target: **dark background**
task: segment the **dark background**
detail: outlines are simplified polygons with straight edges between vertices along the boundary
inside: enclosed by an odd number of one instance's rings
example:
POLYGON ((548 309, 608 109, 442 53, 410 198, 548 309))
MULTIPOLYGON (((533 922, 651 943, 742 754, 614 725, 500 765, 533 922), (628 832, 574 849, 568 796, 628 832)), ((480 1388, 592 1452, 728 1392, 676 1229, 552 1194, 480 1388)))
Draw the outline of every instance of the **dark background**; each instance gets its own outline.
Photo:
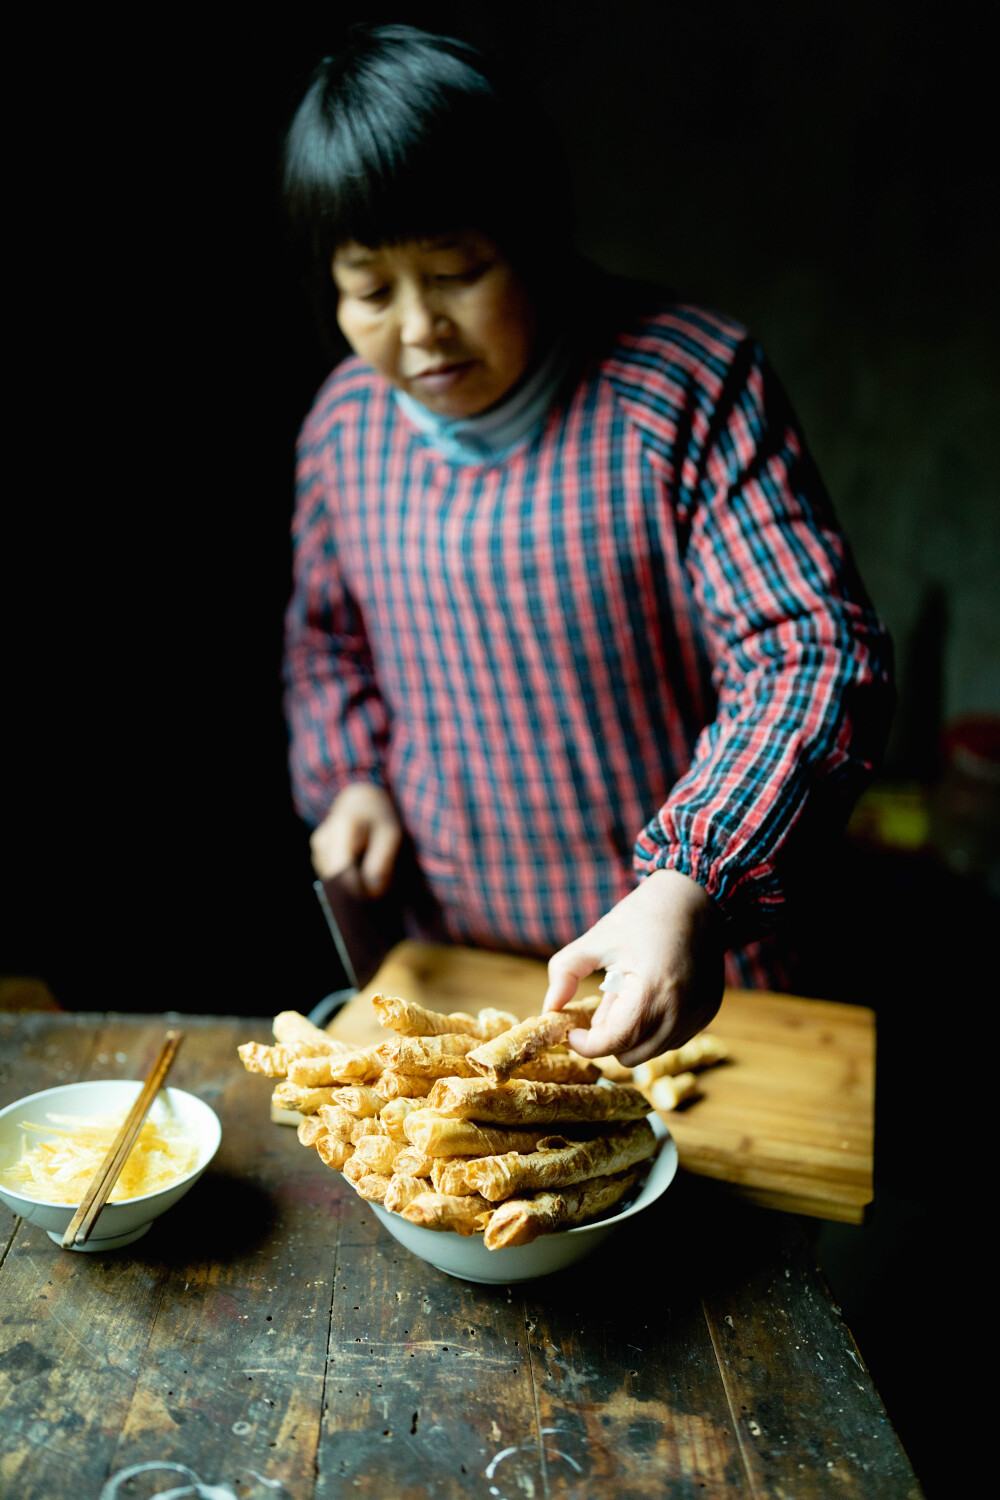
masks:
MULTIPOLYGON (((289 808, 279 684, 281 615, 288 588, 292 453, 295 431, 327 367, 286 249, 276 187, 281 135, 311 68, 347 19, 385 19, 384 14, 305 6, 263 12, 261 24, 58 37, 28 56, 9 183, 21 264, 8 289, 29 333, 14 367, 7 510, 15 532, 2 560, 10 669, 3 696, 7 899, 0 973, 41 975, 64 1006, 271 1012, 277 1003, 305 1008, 340 979, 311 891, 305 837, 289 808)), ((583 250, 614 270, 672 284, 747 323, 761 338, 796 404, 871 592, 897 638, 903 696, 887 771, 932 779, 940 724, 958 714, 1000 706, 1000 620, 995 604, 998 515, 988 444, 995 405, 996 251, 985 93, 976 81, 984 37, 933 7, 887 1, 806 8, 790 2, 758 5, 413 6, 393 16, 499 47, 526 71, 562 132, 572 160, 583 250)))
MULTIPOLYGON (((2 578, 7 663, 0 712, 4 765, 0 975, 36 977, 65 1008, 260 1013, 309 1008, 342 978, 312 893, 306 834, 290 810, 280 698, 281 615, 288 590, 293 438, 327 365, 293 275, 276 193, 280 137, 314 63, 349 19, 404 20, 498 47, 527 73, 567 141, 577 194, 580 248, 610 269, 671 284, 746 322, 761 339, 796 405, 872 594, 896 637, 902 696, 884 779, 932 791, 942 779, 941 727, 961 716, 1000 708, 995 432, 998 237, 982 11, 885 0, 836 4, 426 5, 386 12, 305 6, 264 9, 258 21, 184 23, 152 12, 146 32, 64 30, 38 37, 13 57, 11 87, 19 87, 5 184, 13 254, 7 302, 25 332, 12 357, 2 578)), ((903 1371, 920 1356, 909 1310, 923 1292, 929 1258, 958 1275, 954 1242, 927 1180, 956 1182, 946 1149, 956 1021, 977 1025, 997 907, 983 878, 960 875, 934 848, 908 853, 855 839, 817 880, 801 929, 815 956, 810 992, 876 1005, 880 1032, 879 1214, 864 1242, 824 1229, 820 1247, 929 1491, 934 1478, 928 1408, 903 1371), (937 1088, 932 1130, 917 1101, 937 1088)))

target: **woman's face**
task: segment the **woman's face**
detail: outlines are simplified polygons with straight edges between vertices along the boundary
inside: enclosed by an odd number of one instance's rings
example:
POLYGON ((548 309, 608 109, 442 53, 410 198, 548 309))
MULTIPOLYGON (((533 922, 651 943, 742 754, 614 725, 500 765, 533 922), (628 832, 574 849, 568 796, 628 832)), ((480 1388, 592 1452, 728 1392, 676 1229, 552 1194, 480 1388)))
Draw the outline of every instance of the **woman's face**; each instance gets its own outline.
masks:
POLYGON ((332 273, 338 292, 338 324, 353 350, 391 383, 438 415, 450 418, 477 415, 499 402, 521 378, 529 365, 536 331, 535 315, 524 286, 494 242, 478 232, 465 231, 373 249, 349 242, 333 256, 332 273))

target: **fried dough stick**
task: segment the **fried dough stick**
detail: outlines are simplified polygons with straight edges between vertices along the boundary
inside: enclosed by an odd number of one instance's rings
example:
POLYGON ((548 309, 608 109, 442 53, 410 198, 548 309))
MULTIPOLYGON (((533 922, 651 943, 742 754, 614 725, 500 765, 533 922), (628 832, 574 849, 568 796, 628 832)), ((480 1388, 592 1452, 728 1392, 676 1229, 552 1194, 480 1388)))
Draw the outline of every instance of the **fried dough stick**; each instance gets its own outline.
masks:
POLYGON ((398 1072, 388 1068, 372 1086, 372 1091, 380 1097, 383 1102, 403 1098, 424 1098, 430 1093, 434 1080, 430 1077, 398 1072))
POLYGON ((416 1003, 399 998, 377 994, 372 996, 372 1004, 381 1025, 404 1036, 421 1037, 462 1033, 482 1041, 495 1037, 515 1023, 517 1018, 504 1012, 490 1009, 481 1010, 478 1019, 464 1013, 444 1015, 431 1011, 416 1003))
POLYGON ((383 1061, 374 1047, 351 1053, 296 1058, 289 1063, 288 1076, 291 1081, 306 1087, 330 1086, 336 1084, 353 1084, 373 1082, 381 1075, 384 1066, 383 1061))
POLYGON ((452 1076, 467 1077, 479 1076, 477 1071, 466 1062, 466 1053, 477 1045, 476 1038, 460 1034, 447 1033, 427 1038, 395 1036, 380 1044, 375 1050, 385 1068, 412 1075, 425 1076, 433 1079, 452 1076))
POLYGON ((324 1104, 315 1113, 330 1134, 345 1141, 349 1141, 353 1130, 359 1122, 356 1116, 339 1104, 324 1104))
POLYGON ((422 1099, 399 1096, 383 1105, 379 1118, 389 1135, 404 1145, 409 1144, 404 1127, 406 1118, 410 1112, 415 1111, 422 1103, 422 1099))
POLYGON ((350 1129, 348 1137, 353 1145, 357 1146, 361 1140, 375 1137, 385 1140, 391 1139, 387 1126, 383 1122, 380 1116, 374 1116, 355 1120, 350 1129))
POLYGON ((689 1071, 675 1076, 665 1075, 654 1080, 648 1091, 648 1095, 655 1108, 665 1112, 674 1110, 683 1102, 699 1094, 699 1086, 697 1076, 689 1071))
POLYGON ((238 1045, 237 1050, 246 1071, 280 1079, 287 1076, 289 1066, 293 1061, 322 1055, 323 1051, 318 1044, 309 1042, 282 1044, 272 1046, 253 1042, 238 1045))
POLYGON ((550 1133, 549 1125, 524 1129, 481 1126, 470 1121, 445 1117, 427 1108, 413 1111, 407 1117, 403 1126, 407 1139, 429 1157, 463 1156, 480 1157, 502 1152, 529 1152, 535 1150, 539 1141, 550 1133))
POLYGON ((301 1144, 310 1148, 315 1148, 319 1140, 330 1133, 318 1114, 303 1116, 297 1127, 297 1136, 301 1144))
POLYGON ((576 1024, 574 1018, 557 1011, 521 1022, 493 1040, 486 1042, 469 1053, 467 1060, 476 1071, 497 1083, 505 1081, 520 1067, 548 1047, 565 1042, 570 1031, 576 1024))
MULTIPOLYGON (((392 1070, 412 1076, 434 1080, 444 1077, 470 1078, 481 1076, 481 1072, 472 1066, 466 1054, 477 1045, 475 1038, 462 1035, 446 1034, 430 1038, 397 1037, 380 1045, 375 1049, 388 1071, 392 1070)), ((544 1051, 517 1069, 517 1076, 545 1082, 594 1082, 600 1077, 600 1071, 593 1064, 566 1049, 544 1051)))
POLYGON ((435 1084, 428 1099, 429 1107, 444 1115, 494 1124, 548 1125, 578 1122, 638 1119, 649 1111, 649 1103, 639 1091, 630 1085, 561 1084, 514 1080, 495 1086, 484 1080, 441 1079, 435 1084))
POLYGON ((589 1029, 595 1012, 603 1000, 603 995, 597 995, 582 999, 570 1001, 562 1008, 560 1013, 571 1018, 574 1026, 578 1026, 582 1029, 589 1029))
POLYGON ((653 1155, 658 1141, 647 1119, 641 1119, 627 1125, 619 1131, 598 1136, 591 1140, 555 1147, 550 1143, 560 1138, 546 1138, 542 1149, 526 1155, 514 1153, 443 1164, 431 1174, 436 1190, 451 1194, 476 1192, 493 1203, 520 1193, 553 1189, 621 1172, 653 1155))
POLYGON ((652 1058, 633 1069, 633 1080, 637 1086, 645 1089, 651 1086, 655 1080, 663 1076, 676 1076, 694 1069, 712 1066, 728 1057, 728 1049, 720 1039, 704 1031, 694 1037, 677 1049, 671 1050, 652 1058))
POLYGON ((322 1051, 341 1054, 356 1050, 348 1044, 334 1038, 308 1020, 304 1015, 294 1011, 284 1011, 275 1016, 272 1025, 273 1033, 278 1043, 283 1044, 309 1043, 322 1051))
POLYGON ((316 1113, 322 1106, 344 1103, 348 1101, 343 1097, 346 1091, 342 1088, 328 1087, 312 1088, 296 1084, 289 1080, 278 1084, 272 1095, 272 1103, 280 1109, 297 1111, 304 1115, 316 1113))
POLYGON ((393 1171, 396 1176, 411 1178, 431 1178, 435 1159, 427 1155, 414 1145, 400 1151, 393 1163, 393 1171))
POLYGON ((489 1223, 493 1211, 491 1205, 477 1195, 456 1197, 425 1191, 410 1202, 402 1211, 401 1216, 410 1223, 433 1230, 449 1230, 467 1236, 482 1232, 489 1223))
POLYGON ((355 1190, 359 1196, 367 1201, 382 1202, 390 1185, 391 1178, 383 1174, 368 1172, 353 1183, 355 1190))
POLYGON ((561 1192, 540 1192, 530 1198, 509 1199, 496 1208, 487 1228, 484 1243, 491 1250, 528 1244, 541 1234, 559 1232, 583 1223, 614 1205, 628 1192, 638 1179, 639 1167, 634 1167, 613 1176, 604 1176, 564 1188, 561 1192))
POLYGON ((602 1071, 592 1062, 568 1050, 563 1052, 555 1051, 544 1051, 517 1069, 513 1077, 540 1082, 565 1083, 592 1083, 598 1081, 602 1071))
POLYGON ((335 1170, 342 1170, 353 1156, 354 1148, 352 1144, 328 1134, 319 1137, 315 1143, 315 1148, 319 1156, 325 1164, 335 1170))
POLYGON ((394 1160, 404 1148, 397 1142, 385 1135, 372 1135, 361 1138, 355 1144, 354 1160, 364 1164, 369 1172, 376 1172, 388 1176, 392 1174, 394 1160))
POLYGON ((358 1119, 372 1117, 379 1114, 385 1102, 385 1097, 367 1085, 345 1086, 328 1091, 337 1097, 325 1102, 340 1104, 358 1119))
POLYGON ((393 1175, 383 1201, 387 1210, 399 1214, 415 1199, 428 1191, 426 1179, 414 1176, 408 1177, 393 1175))

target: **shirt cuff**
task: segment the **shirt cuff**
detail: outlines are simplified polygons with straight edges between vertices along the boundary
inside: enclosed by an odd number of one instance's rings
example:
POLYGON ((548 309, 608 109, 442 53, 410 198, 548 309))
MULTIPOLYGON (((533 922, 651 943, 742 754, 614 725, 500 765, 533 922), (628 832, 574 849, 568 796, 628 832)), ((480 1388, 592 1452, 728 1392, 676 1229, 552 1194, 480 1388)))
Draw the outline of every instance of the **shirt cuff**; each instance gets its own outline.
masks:
POLYGON ((633 853, 633 867, 641 881, 656 870, 674 870, 697 882, 713 900, 724 922, 726 948, 741 948, 767 934, 778 921, 785 899, 772 864, 765 864, 750 870, 743 870, 719 859, 707 846, 664 841, 662 828, 657 819, 638 836, 633 853))

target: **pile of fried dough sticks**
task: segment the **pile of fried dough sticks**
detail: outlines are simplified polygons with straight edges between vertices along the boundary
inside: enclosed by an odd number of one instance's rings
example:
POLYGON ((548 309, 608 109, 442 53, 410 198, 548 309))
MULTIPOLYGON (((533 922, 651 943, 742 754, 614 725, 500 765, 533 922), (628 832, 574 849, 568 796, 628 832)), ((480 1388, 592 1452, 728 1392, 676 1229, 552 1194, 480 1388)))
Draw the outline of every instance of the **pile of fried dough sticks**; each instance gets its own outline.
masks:
POLYGON ((442 1015, 406 1000, 375 994, 370 1002, 389 1037, 377 1046, 356 1048, 333 1038, 296 1012, 283 1012, 274 1019, 275 1046, 246 1043, 237 1048, 246 1070, 280 1080, 272 1096, 272 1112, 298 1114, 298 1139, 349 1180, 359 1195, 421 1227, 483 1235, 489 1250, 527 1244, 541 1234, 566 1230, 604 1213, 632 1192, 659 1143, 646 1117, 656 1083, 682 1086, 656 1106, 670 1108, 689 1092, 683 1072, 721 1060, 725 1050, 707 1034, 645 1066, 648 1099, 613 1059, 600 1059, 620 1081, 601 1081, 602 1068, 569 1050, 565 1040, 573 1027, 588 1026, 598 999, 572 1003, 562 1010, 522 1021, 498 1009, 442 1015))

